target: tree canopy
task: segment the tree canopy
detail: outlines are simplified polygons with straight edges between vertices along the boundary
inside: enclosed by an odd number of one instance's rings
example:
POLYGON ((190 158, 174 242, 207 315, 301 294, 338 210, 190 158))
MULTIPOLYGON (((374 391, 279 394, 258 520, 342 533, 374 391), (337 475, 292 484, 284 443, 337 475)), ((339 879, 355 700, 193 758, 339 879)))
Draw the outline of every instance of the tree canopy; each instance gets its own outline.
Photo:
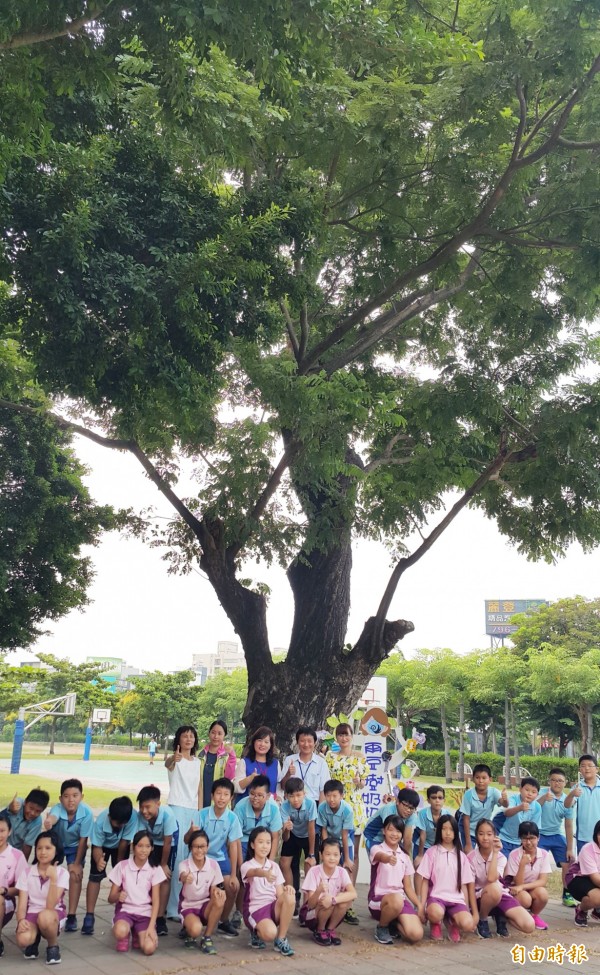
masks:
MULTIPOLYGON (((199 561, 241 639, 248 663, 247 725, 262 719, 290 734, 290 699, 314 722, 353 704, 376 668, 413 624, 386 618, 400 580, 467 503, 478 505, 529 557, 554 559, 573 538, 589 549, 600 538, 598 383, 578 371, 599 354, 589 324, 598 308, 599 220, 599 14, 595 0, 464 0, 460 3, 337 0, 261 5, 230 2, 217 7, 133 3, 131 18, 110 3, 96 15, 87 5, 60 3, 49 26, 94 15, 86 27, 40 43, 9 44, 34 30, 28 18, 6 20, 1 82, 19 86, 31 63, 42 80, 59 57, 73 83, 43 86, 37 137, 10 132, 2 200, 5 330, 18 337, 40 389, 54 401, 55 424, 134 455, 175 511, 165 539, 175 571, 199 561), (362 536, 386 539, 397 559, 390 579, 354 647, 346 644, 353 539, 362 536), (264 590, 247 579, 249 558, 285 564, 296 604, 289 653, 281 664, 271 661, 264 590), (192 457, 199 483, 195 497, 182 497, 176 489, 181 457, 192 457), (82 47, 96 67, 89 75, 79 68, 82 47), (417 528, 424 536, 410 552, 405 540, 417 528), (449 490, 456 492, 453 507, 441 513, 449 490)), ((27 410, 16 397, 3 397, 3 415, 27 410)))

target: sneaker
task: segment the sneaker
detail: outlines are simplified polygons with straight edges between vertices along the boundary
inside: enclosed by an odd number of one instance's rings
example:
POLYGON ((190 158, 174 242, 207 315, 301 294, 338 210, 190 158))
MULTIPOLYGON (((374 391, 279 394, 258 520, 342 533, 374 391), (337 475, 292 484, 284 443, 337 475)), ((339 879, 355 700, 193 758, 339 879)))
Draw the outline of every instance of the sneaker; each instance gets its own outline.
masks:
POLYGON ((588 926, 588 913, 580 908, 577 908, 574 917, 574 921, 577 926, 584 927, 588 926))
POLYGON ((208 955, 216 955, 217 951, 215 947, 211 937, 207 936, 201 938, 200 947, 200 951, 208 955))
POLYGON ((484 919, 480 919, 477 925, 477 933, 480 938, 485 939, 490 939, 492 936, 489 926, 488 918, 484 919))
POLYGON ((273 945, 274 950, 285 956, 294 956, 294 951, 288 941, 287 937, 283 938, 276 938, 273 945))
POLYGON ((168 928, 166 918, 163 916, 157 918, 156 925, 156 932, 159 937, 168 935, 168 928))
POLYGON ((538 915, 531 913, 531 917, 533 918, 536 929, 543 930, 548 930, 548 924, 538 915))
POLYGON ((359 925, 359 919, 354 910, 351 908, 346 911, 343 920, 350 925, 359 925))
POLYGON ((182 926, 179 931, 177 935, 178 939, 183 940, 187 939, 188 936, 185 927, 182 926))
POLYGON ((313 930, 313 939, 318 945, 323 946, 330 946, 331 942, 329 932, 325 931, 313 930))
POLYGON ((509 938, 509 932, 506 920, 500 917, 496 917, 496 932, 499 937, 505 938, 509 938))
POLYGON ((325 933, 329 935, 330 941, 331 946, 338 946, 342 944, 342 940, 337 934, 336 930, 330 930, 325 932, 325 933))
POLYGON ((196 939, 190 936, 186 936, 184 942, 184 948, 189 949, 196 949, 198 946, 196 939))
POLYGON ((86 913, 82 924, 81 933, 83 935, 93 935, 94 931, 95 921, 95 917, 93 913, 86 913))
POLYGON ((2 957, 4 953, 4 943, 0 937, 0 957, 2 957))
POLYGON ((265 949, 266 945, 264 941, 258 934, 256 931, 251 932, 250 947, 256 949, 265 949))
POLYGON ((577 907, 577 901, 573 898, 571 894, 567 892, 563 896, 562 900, 563 906, 571 908, 577 907))
POLYGON ((460 931, 458 927, 454 922, 450 921, 447 925, 450 941, 454 943, 459 943, 461 940, 461 936, 460 931))
POLYGON ((443 941, 443 936, 441 924, 433 922, 434 923, 430 923, 430 937, 432 941, 443 941))
POLYGON ((297 919, 299 917, 300 911, 300 905, 301 903, 299 898, 296 898, 295 903, 293 915, 292 914, 293 919, 297 919))
POLYGON ((594 908, 591 912, 591 916, 592 920, 599 921, 600 921, 600 909, 598 908, 594 908))
POLYGON ((59 945, 51 946, 46 948, 46 964, 49 965, 60 964, 62 960, 59 945))
POLYGON ((66 919, 65 928, 64 927, 65 932, 73 932, 77 931, 78 927, 77 919, 75 914, 69 914, 66 919))
POLYGON ((28 946, 24 949, 23 954, 24 958, 28 960, 37 959, 39 956, 39 940, 35 940, 37 941, 28 946))
POLYGON ((379 925, 377 925, 374 933, 374 937, 377 942, 386 945, 393 944, 393 940, 388 927, 379 925))
POLYGON ((218 931, 228 938, 233 937, 238 937, 239 933, 238 929, 232 924, 230 920, 218 922, 218 931))
POLYGON ((239 930, 242 927, 243 919, 242 913, 240 911, 236 910, 231 917, 230 922, 233 926, 239 930))
POLYGON ((127 952, 129 949, 129 934, 128 936, 117 940, 116 943, 116 952, 127 952))
POLYGON ((402 938, 401 932, 399 926, 397 919, 393 919, 390 923, 388 927, 389 927, 389 931, 393 939, 401 940, 402 938))

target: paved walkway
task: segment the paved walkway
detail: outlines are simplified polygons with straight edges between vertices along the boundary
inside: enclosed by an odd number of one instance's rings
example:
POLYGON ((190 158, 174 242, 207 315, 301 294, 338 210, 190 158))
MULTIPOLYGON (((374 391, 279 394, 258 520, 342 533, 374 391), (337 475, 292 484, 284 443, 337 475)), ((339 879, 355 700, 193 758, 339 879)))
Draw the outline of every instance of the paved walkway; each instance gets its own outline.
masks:
MULTIPOLYGON (((184 948, 177 936, 178 924, 169 921, 170 935, 159 940, 158 950, 152 958, 145 958, 139 951, 117 954, 111 932, 112 908, 105 901, 108 886, 105 881, 99 900, 95 936, 85 938, 79 933, 63 934, 60 940, 63 962, 60 971, 66 975, 172 975, 191 972, 202 975, 272 975, 331 975, 342 972, 346 975, 398 975, 418 970, 428 975, 504 975, 522 970, 529 975, 557 975, 561 972, 600 975, 600 924, 590 925, 587 930, 574 927, 573 912, 556 901, 551 902, 545 914, 550 928, 533 936, 483 941, 472 935, 456 946, 447 940, 440 944, 431 942, 427 936, 422 943, 412 947, 398 942, 391 946, 380 946, 373 939, 374 923, 370 920, 366 906, 367 887, 360 884, 357 910, 362 920, 359 927, 342 926, 342 947, 321 948, 312 942, 309 934, 292 921, 290 939, 296 953, 293 958, 284 958, 270 949, 259 951, 250 949, 245 928, 238 939, 215 938, 218 955, 210 958, 184 948), (588 957, 579 964, 571 964, 565 954, 562 965, 547 959, 548 949, 560 945, 567 951, 574 945, 583 947, 588 957), (516 944, 524 946, 524 965, 514 962, 510 950, 516 944), (538 959, 544 949, 544 961, 531 960, 527 954, 536 950, 538 959)), ((26 962, 14 942, 14 925, 12 921, 4 935, 5 953, 0 963, 3 972, 13 975, 35 975, 45 958, 45 941, 41 944, 39 962, 26 962)))
MULTIPOLYGON (((166 798, 168 792, 168 775, 162 759, 156 759, 153 767, 147 762, 120 760, 106 760, 94 762, 93 758, 86 763, 81 759, 61 759, 45 760, 41 758, 22 759, 20 767, 21 773, 55 779, 59 781, 74 777, 80 779, 84 786, 115 789, 115 796, 119 789, 132 791, 150 783, 157 785, 166 798)), ((0 764, 0 771, 10 772, 10 759, 1 759, 0 764)), ((15 775, 15 783, 19 779, 15 775)))

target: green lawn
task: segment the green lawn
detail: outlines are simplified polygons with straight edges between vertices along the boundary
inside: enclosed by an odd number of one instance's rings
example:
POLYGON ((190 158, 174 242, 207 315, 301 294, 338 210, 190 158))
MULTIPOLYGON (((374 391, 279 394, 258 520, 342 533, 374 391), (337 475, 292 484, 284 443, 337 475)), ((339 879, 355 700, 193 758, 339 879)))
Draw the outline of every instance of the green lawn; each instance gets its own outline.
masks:
MULTIPOLYGON (((84 748, 83 744, 56 743, 54 756, 48 754, 49 743, 24 743, 22 757, 24 759, 42 759, 50 761, 67 758, 82 758, 84 748)), ((121 760, 136 761, 148 761, 147 749, 131 751, 127 747, 100 748, 95 738, 92 743, 92 754, 95 761, 121 760)), ((0 759, 10 758, 12 754, 12 743, 1 742, 0 747, 0 759)), ((157 753, 157 761, 162 756, 157 753)))
MULTIPOLYGON (((39 787, 45 789, 49 792, 51 805, 58 801, 60 780, 27 774, 12 775, 8 773, 0 772, 0 809, 5 807, 17 792, 22 797, 26 796, 31 789, 39 787)), ((85 801, 96 813, 106 808, 118 792, 113 788, 101 788, 87 787, 85 791, 85 801)), ((131 798, 134 805, 138 789, 131 792, 123 792, 131 798)))

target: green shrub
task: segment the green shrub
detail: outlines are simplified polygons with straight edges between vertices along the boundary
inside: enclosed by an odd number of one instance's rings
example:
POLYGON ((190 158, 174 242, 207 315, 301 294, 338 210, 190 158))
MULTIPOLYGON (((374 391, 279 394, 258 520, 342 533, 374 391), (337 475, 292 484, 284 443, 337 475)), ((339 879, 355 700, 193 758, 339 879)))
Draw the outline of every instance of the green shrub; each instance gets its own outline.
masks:
MULTIPOLYGON (((532 776, 539 780, 541 785, 546 785, 550 770, 554 767, 560 767, 566 772, 568 783, 577 781, 578 765, 577 759, 526 755, 521 757, 520 762, 521 766, 526 768, 532 776)), ((418 750, 410 756, 418 765, 422 776, 430 776, 441 777, 445 776, 444 751, 437 751, 418 750)), ((472 767, 477 764, 485 764, 490 767, 493 779, 497 780, 502 775, 504 766, 504 757, 493 753, 485 753, 477 754, 469 752, 465 754, 465 762, 472 767)), ((455 774, 458 761, 458 750, 452 749, 450 753, 452 774, 455 774)))

